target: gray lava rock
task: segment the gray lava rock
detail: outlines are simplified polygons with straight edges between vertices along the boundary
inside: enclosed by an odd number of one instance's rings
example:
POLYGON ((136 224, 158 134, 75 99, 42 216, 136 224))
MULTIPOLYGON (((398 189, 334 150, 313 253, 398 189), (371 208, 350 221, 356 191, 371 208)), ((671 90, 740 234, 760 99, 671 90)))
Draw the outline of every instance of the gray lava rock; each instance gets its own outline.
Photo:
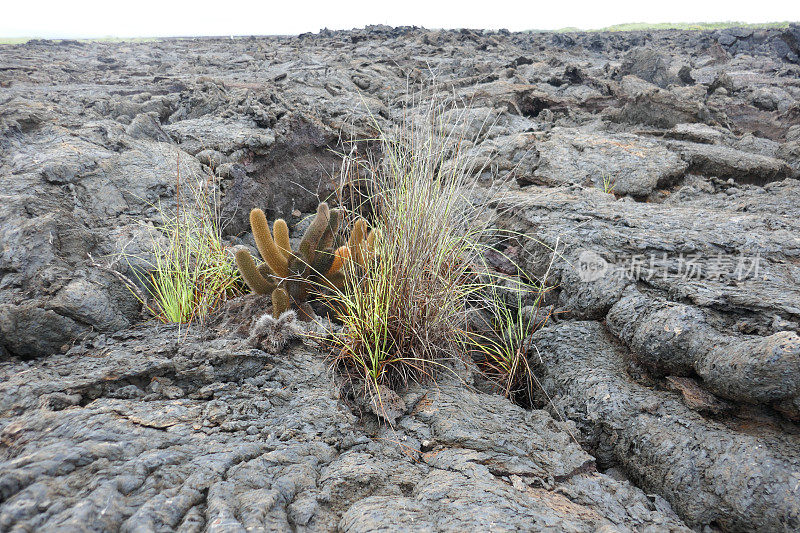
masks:
POLYGON ((667 133, 668 136, 679 140, 683 140, 698 143, 714 144, 723 140, 723 135, 719 130, 704 124, 693 124, 678 124, 667 133))
MULTIPOLYGON (((402 400, 410 407, 391 427, 358 417, 338 398, 340 387, 329 377, 324 355, 301 347, 272 356, 246 346, 245 338, 235 335, 209 340, 208 331, 156 326, 107 337, 108 348, 100 357, 88 344, 35 363, 0 363, 0 524, 2 528, 110 530, 208 528, 322 531, 427 528, 437 531, 457 531, 467 524, 478 529, 554 528, 588 532, 613 526, 688 531, 667 504, 657 502, 626 481, 617 481, 594 470, 594 460, 571 439, 574 426, 556 422, 546 412, 523 410, 502 397, 469 391, 457 382, 406 391, 402 400), (146 397, 138 386, 150 383, 146 397), (174 398, 176 386, 185 394, 174 398)), ((247 318, 233 313, 226 318, 235 322, 247 318)))
POLYGON ((13 354, 25 357, 29 357, 58 352, 69 348, 68 343, 83 336, 89 335, 90 329, 86 326, 51 310, 43 309, 38 302, 29 301, 19 305, 0 305, 0 331, 3 337, 3 343, 13 354))
POLYGON ((572 183, 583 184, 602 188, 605 180, 610 180, 615 194, 646 197, 658 187, 666 187, 679 179, 688 166, 678 155, 667 150, 653 141, 632 134, 612 134, 594 131, 554 128, 546 140, 535 144, 539 157, 539 163, 532 176, 520 176, 519 181, 551 185, 555 186, 572 183))
POLYGON ((551 399, 550 409, 577 423, 585 443, 604 461, 621 465, 630 476, 642 485, 663 495, 693 527, 700 529, 713 524, 730 531, 758 531, 791 530, 800 527, 798 468, 800 464, 800 442, 795 435, 784 434, 756 421, 748 421, 752 429, 741 429, 704 418, 688 409, 671 393, 661 392, 636 383, 626 373, 628 354, 598 322, 566 322, 540 330, 535 337, 543 363, 533 358, 542 386, 551 399))
POLYGON ((273 132, 258 128, 255 123, 247 121, 238 121, 209 116, 199 118, 186 119, 163 127, 166 132, 175 139, 182 149, 191 154, 195 155, 204 150, 214 150, 229 155, 237 150, 246 149, 262 156, 275 141, 275 136, 273 132))
POLYGON ((776 156, 787 162, 792 169, 792 177, 796 179, 800 179, 800 141, 792 141, 782 144, 777 151, 776 156))
POLYGON ((772 327, 775 316, 785 316, 794 324, 800 319, 800 292, 795 281, 798 272, 793 258, 800 256, 800 244, 794 236, 799 233, 800 181, 786 180, 761 187, 752 186, 731 196, 724 194, 683 197, 679 192, 661 204, 618 200, 596 189, 539 189, 506 195, 497 205, 504 215, 502 224, 508 229, 533 238, 522 242, 521 266, 533 276, 541 275, 553 260, 553 274, 562 308, 558 312, 601 318, 622 295, 625 286, 635 282, 672 300, 680 299, 713 313, 724 329, 737 330, 739 320, 749 321, 751 330, 763 334, 778 333, 772 327), (597 263, 596 276, 582 270, 588 259, 581 260, 582 251, 591 252, 597 263), (552 260, 556 243, 560 254, 552 260))
POLYGON ((294 211, 313 212, 320 201, 326 199, 333 189, 333 180, 329 177, 338 170, 342 160, 332 152, 336 145, 336 134, 318 120, 305 116, 287 118, 287 123, 278 133, 277 140, 263 156, 244 167, 245 172, 232 173, 233 179, 222 202, 223 216, 230 221, 225 231, 234 234, 249 230, 249 213, 252 208, 258 207, 264 209, 269 219, 282 218, 290 220, 294 211))
POLYGON ((650 48, 638 47, 629 51, 624 57, 620 70, 621 75, 634 75, 658 86, 664 88, 672 81, 670 78, 667 65, 662 56, 656 51, 650 48))
POLYGON ((607 107, 603 115, 611 121, 630 124, 640 124, 667 129, 683 123, 704 123, 710 125, 716 125, 722 117, 720 113, 711 109, 703 102, 694 97, 687 98, 684 94, 675 90, 660 89, 654 86, 640 86, 636 88, 634 93, 630 94, 631 87, 622 86, 624 91, 619 96, 623 104, 620 108, 614 107, 607 107))
MULTIPOLYGON (((800 28, 550 34, 377 27, 293 37, 174 40, 140 43, 33 42, 0 46, 0 451, 0 530, 348 530, 401 529, 403 520, 429 530, 685 530, 667 500, 692 527, 735 531, 797 529, 796 424, 800 417, 793 344, 800 329, 798 180, 797 70, 800 28), (404 119, 403 101, 427 90, 432 72, 447 98, 474 106, 457 133, 466 137, 460 147, 483 168, 472 200, 496 206, 501 223, 541 242, 518 243, 520 262, 532 277, 545 275, 557 243, 560 253, 550 273, 554 328, 542 330, 550 366, 541 370, 544 386, 567 415, 567 423, 450 382, 399 392, 387 427, 369 406, 353 406, 327 373, 323 355, 298 344, 272 356, 244 343, 252 317, 263 314, 266 302, 248 297, 223 313, 216 331, 191 332, 137 325, 137 303, 111 269, 131 274, 113 255, 125 250, 143 253, 131 268, 145 267, 158 207, 177 207, 178 182, 196 181, 220 197, 225 233, 234 244, 249 243, 247 212, 257 206, 296 225, 332 192, 349 139, 365 154, 377 127, 389 127, 404 119), (614 336, 599 325, 557 324, 575 318, 605 319, 614 336), (596 188, 611 173, 616 197, 596 188), (570 433, 595 454, 603 475, 570 433), (682 329, 664 331, 659 319, 682 329)), ((442 126, 457 124, 457 109, 442 115, 442 126)))
POLYGON ((134 117, 132 121, 127 126, 125 130, 127 134, 136 139, 150 139, 162 142, 173 142, 171 137, 163 130, 159 122, 150 113, 140 113, 134 117))
POLYGON ((710 326, 706 317, 696 307, 653 300, 632 289, 610 309, 606 319, 610 331, 629 345, 642 362, 671 374, 684 375, 697 374, 708 389, 722 397, 742 402, 759 403, 781 402, 800 396, 800 338, 794 331, 780 331, 765 337, 724 335, 710 326))
POLYGON ((740 151, 725 146, 712 146, 705 144, 682 143, 671 146, 675 150, 680 152, 682 158, 689 163, 689 171, 695 173, 726 178, 733 178, 738 182, 763 184, 772 181, 777 181, 791 176, 792 170, 785 161, 772 157, 740 151))

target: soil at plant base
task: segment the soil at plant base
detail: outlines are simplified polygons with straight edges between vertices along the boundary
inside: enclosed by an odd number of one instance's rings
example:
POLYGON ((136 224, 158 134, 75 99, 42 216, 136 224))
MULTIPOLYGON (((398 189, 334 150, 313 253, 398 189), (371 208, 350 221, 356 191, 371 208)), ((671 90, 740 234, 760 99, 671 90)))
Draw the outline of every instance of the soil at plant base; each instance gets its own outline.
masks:
POLYGON ((213 530, 487 530, 680 530, 767 531, 800 529, 800 107, 800 28, 550 34, 378 27, 295 37, 172 40, 134 43, 35 42, 0 46, 0 195, 0 530, 213 530), (296 239, 306 217, 332 189, 341 138, 369 138, 376 119, 383 125, 402 116, 407 86, 425 91, 433 74, 448 94, 472 106, 466 117, 444 115, 469 141, 464 147, 492 171, 480 176, 501 226, 535 238, 507 249, 533 277, 550 267, 555 242, 562 248, 551 269, 553 318, 536 335, 537 352, 529 359, 542 386, 531 411, 457 381, 400 391, 393 424, 348 406, 318 347, 294 341, 275 356, 246 345, 249 323, 269 304, 252 296, 230 305, 223 320, 187 331, 143 322, 138 303, 111 270, 131 274, 108 259, 121 250, 147 257, 151 238, 138 222, 158 219, 153 204, 175 205, 177 165, 183 179, 201 179, 221 189, 227 244, 253 247, 247 217, 252 206, 287 219, 296 239))

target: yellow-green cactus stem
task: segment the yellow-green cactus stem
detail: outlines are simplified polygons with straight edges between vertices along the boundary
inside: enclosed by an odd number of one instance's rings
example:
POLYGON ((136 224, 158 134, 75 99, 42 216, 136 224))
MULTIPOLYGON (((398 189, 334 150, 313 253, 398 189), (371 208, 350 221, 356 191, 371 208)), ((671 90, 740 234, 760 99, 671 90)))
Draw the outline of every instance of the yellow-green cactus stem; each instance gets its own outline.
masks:
POLYGON ((369 253, 374 253, 377 245, 380 241, 382 237, 381 229, 375 228, 369 232, 366 241, 366 248, 369 253))
POLYGON ((321 239, 328 227, 330 218, 330 210, 328 204, 324 202, 319 204, 316 215, 301 241, 299 248, 300 255, 307 265, 313 264, 319 245, 321 239))
POLYGON ((258 294, 267 294, 275 289, 275 284, 271 281, 269 277, 265 277, 256 266, 250 253, 247 250, 241 249, 236 252, 235 257, 236 263, 240 271, 245 282, 252 291, 258 294))
POLYGON ((276 244, 273 239, 264 212, 260 209, 253 209, 250 214, 250 222, 256 244, 261 255, 264 260, 278 277, 285 278, 288 274, 288 261, 276 244))
POLYGON ((363 247, 367 229, 367 223, 365 219, 359 218, 355 223, 352 230, 348 245, 350 249, 353 260, 358 264, 362 266, 364 265, 364 260, 363 247))
POLYGON ((286 289, 279 287, 272 291, 273 318, 277 318, 290 308, 290 299, 286 289))
POLYGON ((284 219, 276 219, 273 224, 273 233, 275 242, 281 252, 288 261, 292 258, 292 253, 289 235, 289 232, 287 224, 284 219))

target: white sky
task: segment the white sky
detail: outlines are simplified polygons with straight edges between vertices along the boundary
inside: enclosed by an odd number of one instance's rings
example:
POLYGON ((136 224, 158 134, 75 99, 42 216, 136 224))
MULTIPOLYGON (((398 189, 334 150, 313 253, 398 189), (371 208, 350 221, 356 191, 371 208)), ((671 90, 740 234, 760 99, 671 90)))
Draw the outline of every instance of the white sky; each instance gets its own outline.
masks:
POLYGON ((200 35, 240 35, 293 34, 315 32, 324 27, 332 29, 349 29, 369 24, 414 25, 430 28, 475 28, 520 30, 531 29, 554 29, 570 26, 588 29, 629 22, 707 22, 730 21, 759 22, 800 20, 800 0, 713 0, 554 0, 538 1, 484 0, 478 1, 395 0, 347 1, 262 0, 257 2, 241 0, 189 1, 149 0, 0 0, 0 37, 38 37, 57 38, 181 36, 200 35))

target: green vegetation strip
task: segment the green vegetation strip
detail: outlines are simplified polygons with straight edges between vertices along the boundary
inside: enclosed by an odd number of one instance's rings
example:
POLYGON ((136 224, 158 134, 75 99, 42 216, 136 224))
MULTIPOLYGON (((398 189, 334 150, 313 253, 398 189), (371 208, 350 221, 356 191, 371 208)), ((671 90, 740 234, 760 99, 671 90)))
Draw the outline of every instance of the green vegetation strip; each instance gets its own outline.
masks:
POLYGON ((792 22, 788 21, 779 22, 757 23, 749 23, 730 21, 728 22, 706 22, 684 23, 631 23, 619 24, 601 28, 584 30, 574 27, 566 27, 553 31, 557 33, 590 32, 618 32, 633 31, 674 30, 697 31, 736 28, 766 29, 771 28, 788 28, 792 22))

